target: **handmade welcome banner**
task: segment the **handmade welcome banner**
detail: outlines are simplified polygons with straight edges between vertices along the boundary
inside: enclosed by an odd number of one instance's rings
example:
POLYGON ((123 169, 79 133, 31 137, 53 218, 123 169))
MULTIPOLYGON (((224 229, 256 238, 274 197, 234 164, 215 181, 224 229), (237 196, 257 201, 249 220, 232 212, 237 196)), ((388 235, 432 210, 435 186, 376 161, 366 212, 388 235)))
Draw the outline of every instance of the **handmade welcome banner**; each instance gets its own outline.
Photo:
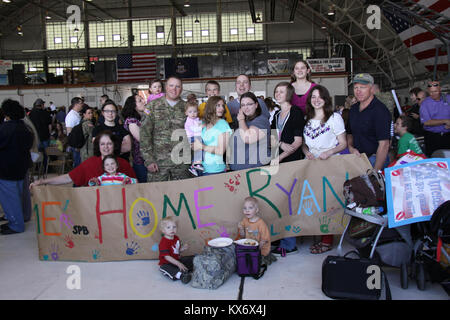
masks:
POLYGON ((391 167, 385 170, 389 228, 394 228, 403 225, 430 220, 433 213, 443 202, 450 199, 450 170, 449 172, 450 159, 440 158, 435 158, 417 161, 403 165, 391 167))
POLYGON ((37 219, 37 234, 40 259, 49 261, 66 260, 87 262, 158 258, 158 245, 162 235, 159 227, 161 219, 168 216, 175 216, 178 223, 178 237, 190 246, 186 254, 200 254, 209 240, 219 237, 238 238, 237 224, 243 219, 242 209, 244 200, 247 196, 254 196, 259 202, 260 215, 270 229, 272 241, 290 236, 341 234, 349 218, 343 216, 344 200, 342 190, 344 181, 365 173, 371 167, 366 156, 343 155, 324 160, 302 160, 283 164, 177 181, 139 184, 133 185, 71 188, 63 186, 40 186, 33 188, 33 206, 37 219))

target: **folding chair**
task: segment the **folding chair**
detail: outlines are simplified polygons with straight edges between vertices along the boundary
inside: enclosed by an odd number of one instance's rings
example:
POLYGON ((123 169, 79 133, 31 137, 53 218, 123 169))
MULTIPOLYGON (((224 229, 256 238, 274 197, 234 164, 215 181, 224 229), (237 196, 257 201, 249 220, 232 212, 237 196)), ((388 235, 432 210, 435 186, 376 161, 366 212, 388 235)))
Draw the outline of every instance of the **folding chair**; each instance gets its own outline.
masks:
POLYGON ((61 167, 61 173, 59 174, 64 174, 65 170, 66 159, 69 155, 66 153, 61 151, 56 147, 52 146, 46 148, 46 153, 48 157, 47 164, 45 169, 44 178, 46 178, 48 173, 48 167, 50 166, 57 167, 61 167))

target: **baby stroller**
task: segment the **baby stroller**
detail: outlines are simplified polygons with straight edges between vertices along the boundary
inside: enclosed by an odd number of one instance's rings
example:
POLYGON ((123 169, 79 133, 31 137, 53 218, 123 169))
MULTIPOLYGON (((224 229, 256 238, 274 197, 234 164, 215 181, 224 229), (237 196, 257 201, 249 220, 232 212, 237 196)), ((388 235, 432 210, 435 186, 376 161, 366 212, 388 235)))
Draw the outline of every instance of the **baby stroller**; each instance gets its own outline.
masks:
POLYGON ((407 225, 391 229, 387 228, 388 222, 388 218, 386 212, 384 177, 372 171, 365 175, 350 180, 344 183, 344 196, 348 204, 354 202, 362 204, 366 207, 370 204, 372 206, 380 206, 384 209, 383 213, 370 215, 357 212, 348 208, 344 209, 345 214, 350 215, 350 219, 341 237, 338 247, 338 254, 342 256, 342 244, 344 239, 349 243, 356 248, 360 256, 365 258, 376 259, 381 265, 400 268, 401 272, 401 279, 402 287, 407 287, 407 283, 408 275, 407 271, 410 264, 414 244, 411 235, 410 225, 407 225))
POLYGON ((362 214, 345 208, 345 213, 351 216, 350 220, 347 225, 341 237, 338 247, 338 254, 341 255, 342 249, 342 244, 344 240, 356 248, 360 256, 365 258, 376 259, 382 266, 386 266, 400 268, 400 277, 402 288, 407 288, 408 284, 408 271, 411 261, 413 246, 413 241, 411 235, 410 225, 407 225, 390 229, 386 227, 388 223, 387 215, 375 215, 371 216, 362 214))
POLYGON ((429 222, 423 222, 415 224, 415 239, 412 258, 412 277, 416 278, 418 287, 421 291, 425 289, 425 284, 428 279, 432 282, 439 282, 450 296, 450 199, 440 205, 433 214, 429 222))

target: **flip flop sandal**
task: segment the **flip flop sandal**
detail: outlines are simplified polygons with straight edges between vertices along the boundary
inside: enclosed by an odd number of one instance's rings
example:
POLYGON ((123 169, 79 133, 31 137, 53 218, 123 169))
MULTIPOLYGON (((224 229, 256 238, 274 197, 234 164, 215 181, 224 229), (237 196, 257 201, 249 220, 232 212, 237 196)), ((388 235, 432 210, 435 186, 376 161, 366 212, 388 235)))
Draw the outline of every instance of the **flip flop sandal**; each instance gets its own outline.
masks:
POLYGON ((320 242, 313 248, 309 251, 313 254, 321 254, 326 252, 332 250, 332 246, 329 244, 322 243, 320 242))

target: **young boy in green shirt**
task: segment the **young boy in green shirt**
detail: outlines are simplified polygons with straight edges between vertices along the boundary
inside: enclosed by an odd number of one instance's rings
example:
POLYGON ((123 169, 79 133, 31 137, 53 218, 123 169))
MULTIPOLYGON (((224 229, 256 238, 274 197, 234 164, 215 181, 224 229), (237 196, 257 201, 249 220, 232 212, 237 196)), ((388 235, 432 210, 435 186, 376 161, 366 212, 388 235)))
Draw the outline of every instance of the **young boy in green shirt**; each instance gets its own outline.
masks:
POLYGON ((400 155, 405 153, 410 150, 417 154, 424 154, 420 147, 415 138, 409 131, 411 130, 413 124, 412 120, 408 115, 402 114, 397 119, 394 126, 395 133, 401 137, 398 142, 398 146, 397 157, 400 155))

